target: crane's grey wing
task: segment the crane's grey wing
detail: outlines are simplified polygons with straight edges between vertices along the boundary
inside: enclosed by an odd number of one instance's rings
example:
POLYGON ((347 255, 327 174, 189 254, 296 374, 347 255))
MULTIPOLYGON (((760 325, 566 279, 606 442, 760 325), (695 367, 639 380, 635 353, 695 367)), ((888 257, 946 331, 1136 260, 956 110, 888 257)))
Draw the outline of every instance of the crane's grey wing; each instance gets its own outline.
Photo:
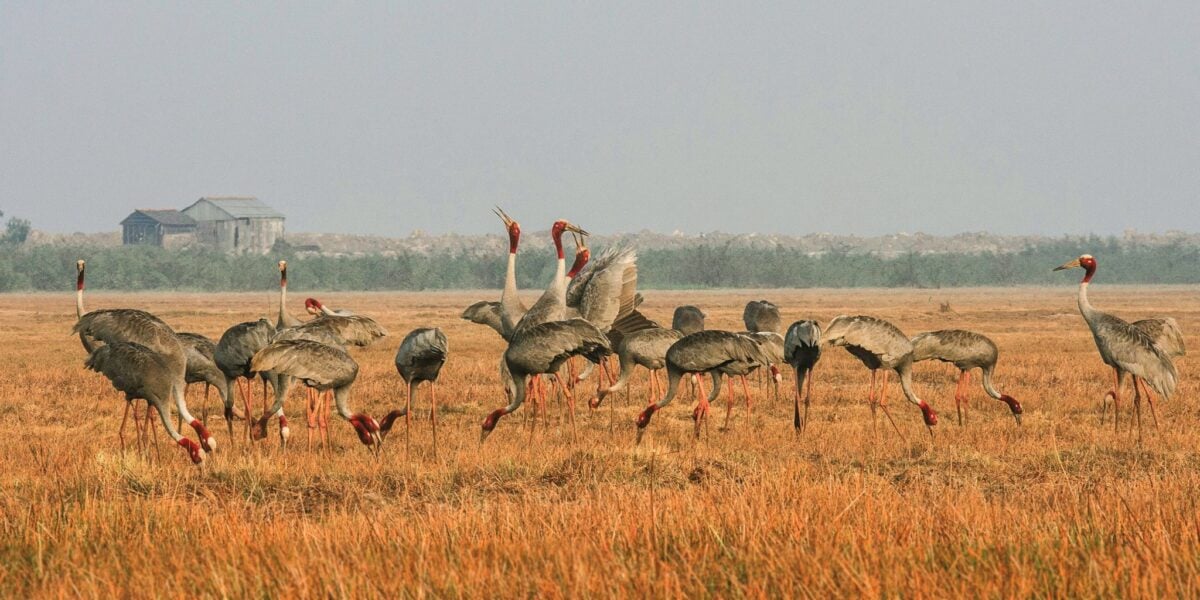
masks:
POLYGON ((180 345, 179 340, 172 329, 159 318, 144 311, 133 309, 103 309, 87 313, 78 319, 73 328, 73 333, 81 333, 108 344, 118 342, 133 342, 159 352, 167 352, 179 349, 180 345))
POLYGON ((503 337, 505 337, 505 329, 503 324, 502 307, 500 302, 485 301, 481 301, 473 304, 465 309, 462 314, 461 318, 477 324, 486 325, 494 330, 503 337))
POLYGON ((640 331, 662 329, 659 324, 651 320, 641 313, 636 308, 629 312, 618 317, 610 329, 607 334, 614 348, 618 347, 623 339, 632 334, 640 331))
POLYGON ((668 349, 667 356, 668 362, 688 372, 700 372, 707 371, 732 362, 739 362, 764 366, 770 363, 770 358, 764 352, 758 342, 743 334, 720 330, 707 330, 684 336, 668 349))
POLYGON ((320 386, 331 386, 354 379, 357 373, 358 365, 346 352, 337 347, 305 339, 294 339, 275 342, 259 351, 253 357, 250 368, 252 372, 269 372, 286 375, 315 383, 320 386))
POLYGON ((1186 356, 1186 349, 1182 331, 1175 319, 1168 317, 1159 317, 1140 320, 1130 324, 1140 330, 1148 336, 1170 357, 1186 356))
POLYGON ((790 362, 798 349, 806 349, 819 348, 821 341, 821 329, 817 321, 807 320, 795 322, 790 326, 785 336, 784 345, 784 357, 786 362, 790 362))
POLYGON ((572 356, 583 356, 595 363, 612 352, 611 343, 602 331, 583 319, 573 319, 565 321, 553 321, 529 327, 518 334, 505 353, 505 358, 511 371, 529 373, 541 372, 572 356))
POLYGON ((672 323, 672 328, 683 332, 685 335, 694 333, 704 330, 704 320, 706 316, 699 308, 692 305, 684 305, 676 308, 673 314, 672 323))
POLYGON ((1118 318, 1105 313, 1098 313, 1094 318, 1093 331, 1098 343, 1102 343, 1116 364, 1126 371, 1145 380, 1148 385, 1165 398, 1169 398, 1173 395, 1177 381, 1177 372, 1169 356, 1145 332, 1118 318))
MULTIPOLYGON (((598 260, 588 279, 576 286, 576 305, 582 318, 587 320, 603 331, 610 330, 618 317, 633 311, 636 298, 637 275, 636 252, 629 248, 608 251, 598 260)), ((569 299, 568 306, 572 306, 569 299)))
POLYGON ((161 356, 156 352, 143 345, 127 342, 115 341, 99 348, 86 359, 84 363, 87 369, 100 373, 110 380, 114 388, 123 391, 132 391, 141 387, 148 377, 169 372, 168 368, 161 356))
POLYGON ((779 309, 774 303, 766 300, 749 301, 743 311, 743 321, 747 330, 753 332, 769 331, 776 332, 780 331, 781 321, 779 309))
POLYGON ((189 353, 189 363, 192 355, 197 355, 212 361, 214 356, 216 345, 211 339, 201 334, 188 332, 176 333, 179 340, 184 347, 185 351, 189 353))
POLYGON ((994 363, 998 355, 998 350, 994 343, 987 337, 971 331, 953 329, 924 332, 913 337, 910 341, 913 347, 913 361, 918 362, 933 359, 951 362, 972 361, 981 365, 989 362, 994 363))
POLYGON ((897 361, 912 352, 912 345, 909 339, 895 326, 884 320, 865 315, 847 316, 843 315, 835 318, 824 332, 824 343, 837 346, 857 346, 878 355, 885 364, 897 361))
POLYGON ((239 377, 249 373, 249 364, 255 353, 270 344, 275 333, 273 326, 265 319, 254 321, 239 323, 224 331, 214 350, 214 360, 221 371, 230 377, 239 377))
POLYGON ((777 333, 769 331, 761 331, 759 332, 746 332, 744 335, 756 343, 769 364, 777 364, 783 361, 784 357, 784 337, 777 333))
POLYGON ((346 347, 349 343, 337 333, 334 329, 324 325, 316 325, 307 327, 302 325, 277 331, 270 341, 299 340, 308 340, 330 345, 346 347))
POLYGON ((344 316, 338 315, 324 315, 293 329, 307 331, 322 329, 344 340, 344 345, 366 346, 387 335, 387 331, 373 319, 359 315, 344 316))
POLYGON ((405 338, 398 349, 395 361, 397 365, 409 366, 421 363, 437 361, 444 362, 448 354, 448 341, 442 330, 435 328, 421 328, 412 331, 405 338))

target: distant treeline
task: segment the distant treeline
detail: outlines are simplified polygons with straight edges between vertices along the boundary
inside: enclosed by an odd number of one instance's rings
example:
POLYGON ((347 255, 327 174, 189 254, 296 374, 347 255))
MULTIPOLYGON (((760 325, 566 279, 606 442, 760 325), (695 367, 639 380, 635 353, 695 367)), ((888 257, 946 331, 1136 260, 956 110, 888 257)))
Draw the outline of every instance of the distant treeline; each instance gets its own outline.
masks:
MULTIPOLYGON (((704 288, 911 287, 997 286, 1064 283, 1077 277, 1051 273, 1052 268, 1085 252, 1098 256, 1102 279, 1105 283, 1200 284, 1200 248, 1186 245, 1127 247, 1112 238, 1096 238, 1046 243, 1005 254, 907 254, 893 259, 836 248, 816 257, 788 249, 763 250, 719 245, 639 252, 639 286, 646 288, 669 289, 704 288)), ((501 288, 505 264, 503 249, 490 256, 461 253, 344 257, 322 256, 290 256, 288 252, 267 256, 235 256, 203 251, 173 251, 150 247, 97 248, 42 246, 30 248, 0 245, 0 291, 73 290, 76 258, 88 260, 88 288, 116 290, 169 290, 253 291, 272 288, 277 282, 276 260, 283 258, 290 261, 289 277, 294 289, 329 290, 412 290, 501 288)), ((544 252, 528 251, 520 253, 519 285, 524 288, 544 288, 553 270, 553 260, 544 252)))

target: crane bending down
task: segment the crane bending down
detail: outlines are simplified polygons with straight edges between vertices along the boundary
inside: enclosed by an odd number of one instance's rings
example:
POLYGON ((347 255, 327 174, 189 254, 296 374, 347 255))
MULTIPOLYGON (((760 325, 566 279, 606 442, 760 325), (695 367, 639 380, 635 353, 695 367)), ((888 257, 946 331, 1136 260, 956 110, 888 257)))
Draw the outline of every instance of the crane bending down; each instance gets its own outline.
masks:
MULTIPOLYGON (((719 396, 721 379, 724 375, 744 375, 769 363, 769 359, 758 342, 743 334, 718 330, 706 330, 682 337, 669 348, 666 355, 666 366, 668 373, 668 388, 665 397, 641 411, 637 420, 637 440, 639 444, 645 430, 654 414, 670 403, 677 394, 680 381, 686 373, 708 373, 711 377, 713 387, 707 398, 702 397, 693 412, 695 436, 699 436, 701 423, 706 422, 710 403, 719 396)), ((732 389, 727 403, 726 424, 727 426, 733 403, 732 389)))
MULTIPOLYGON (((200 334, 186 333, 174 333, 185 355, 184 390, 190 383, 206 382, 205 398, 207 403, 208 385, 216 386, 223 400, 228 393, 228 388, 212 360, 212 342, 200 334)), ((77 261, 77 320, 82 318, 87 312, 84 305, 86 262, 81 259, 77 261)), ((109 312, 109 317, 119 320, 136 319, 147 316, 159 326, 171 329, 160 319, 143 311, 128 311, 109 312)), ((90 354, 104 343, 86 333, 80 332, 79 336, 84 349, 90 354)), ((124 428, 127 421, 124 417, 119 437, 124 440, 124 428)), ((149 426, 151 416, 148 409, 144 420, 149 426)), ((139 425, 139 416, 134 409, 135 426, 139 425)), ((139 436, 148 432, 144 429, 139 427, 139 436)), ((126 414, 130 410, 132 402, 126 404, 126 414)))
POLYGON ((431 399, 430 411, 434 456, 436 460, 437 450, 436 383, 448 355, 448 342, 444 333, 438 328, 419 328, 409 333, 400 344, 395 359, 395 365, 398 372, 407 385, 407 396, 404 408, 391 411, 380 421, 380 435, 385 438, 397 418, 404 417, 406 429, 406 452, 408 451, 411 404, 419 384, 428 380, 431 399))
MULTIPOLYGON (((266 318, 257 320, 239 323, 228 328, 217 342, 213 356, 218 369, 222 372, 228 391, 236 383, 240 389, 244 405, 244 413, 247 441, 252 439, 252 425, 253 417, 252 396, 253 380, 256 376, 262 380, 264 389, 263 402, 264 408, 266 403, 266 386, 269 379, 273 386, 279 382, 271 373, 263 372, 255 373, 250 367, 253 355, 270 344, 275 334, 275 329, 266 318), (245 378, 245 386, 241 385, 245 378)), ((224 411, 228 432, 232 442, 233 436, 233 417, 235 413, 233 394, 228 392, 224 399, 224 411)))
POLYGON ((932 427, 937 424, 937 414, 926 402, 917 397, 912 388, 911 375, 913 348, 909 339, 896 327, 887 321, 869 316, 843 316, 835 317, 824 332, 824 344, 843 347, 862 362, 871 372, 871 384, 868 399, 873 415, 877 401, 899 434, 899 430, 891 416, 886 403, 888 372, 895 371, 899 377, 903 393, 907 400, 919 407, 931 437, 933 433, 932 427), (877 398, 875 388, 876 375, 879 369, 884 369, 883 379, 877 398))
POLYGON ((794 401, 794 428, 799 433, 803 433, 808 421, 808 412, 811 398, 812 372, 821 355, 821 329, 819 323, 813 320, 796 321, 788 328, 784 341, 784 351, 783 360, 794 368, 796 383, 796 391, 794 401), (801 395, 804 391, 804 409, 802 417, 800 410, 801 395), (802 389, 807 379, 807 390, 802 389))
MULTIPOLYGON (((514 379, 515 385, 514 397, 509 405, 495 410, 486 417, 482 425, 481 442, 492 432, 500 418, 517 410, 522 404, 527 394, 527 379, 538 374, 557 373, 564 362, 573 356, 582 356, 594 364, 613 352, 608 338, 593 325, 582 319, 573 319, 565 321, 552 321, 518 330, 504 355, 504 359, 514 379)), ((573 397, 568 390, 568 398, 573 414, 574 408, 573 397)))
MULTIPOLYGON (((275 342, 255 354, 251 363, 251 370, 257 372, 267 371, 287 377, 281 385, 282 391, 276 394, 275 403, 256 424, 256 428, 265 430, 267 418, 278 416, 286 428, 283 410, 283 401, 292 379, 298 379, 305 385, 316 389, 320 392, 332 391, 338 413, 353 426, 361 442, 365 445, 377 449, 382 440, 377 421, 365 414, 352 412, 348 405, 349 396, 358 371, 358 365, 345 351, 338 347, 305 339, 289 339, 275 342)), ((259 431, 259 437, 265 437, 265 431, 259 431)))
MULTIPOLYGON (((1177 373, 1169 355, 1144 331, 1115 316, 1095 309, 1090 303, 1087 295, 1088 285, 1096 272, 1098 264, 1093 256, 1085 254, 1054 269, 1056 271, 1077 268, 1085 269, 1085 273, 1078 290, 1078 306, 1093 335, 1097 347, 1104 362, 1115 370, 1113 388, 1104 396, 1113 398, 1114 408, 1114 428, 1118 427, 1120 390, 1127 372, 1133 376, 1135 412, 1140 440, 1140 403, 1143 390, 1147 385, 1168 400, 1173 394, 1177 381, 1177 373)), ((1157 419, 1152 397, 1146 393, 1156 423, 1157 419)))
POLYGON ((781 329, 781 318, 778 306, 767 300, 749 301, 744 309, 743 316, 744 325, 749 332, 772 332, 779 333, 781 329))
MULTIPOLYGON (((169 393, 157 389, 160 402, 173 401, 182 419, 194 429, 200 439, 200 446, 207 452, 213 452, 217 443, 204 425, 189 412, 184 394, 187 361, 183 347, 174 331, 157 317, 143 311, 128 309, 108 309, 89 312, 82 316, 75 325, 73 331, 87 336, 107 345, 121 342, 137 344, 159 355, 170 375, 169 393)), ((183 437, 171 426, 168 430, 174 440, 192 454, 191 441, 183 442, 183 437)))
POLYGON ((994 342, 985 336, 974 332, 962 330, 941 330, 918 334, 912 339, 914 363, 933 359, 954 364, 960 371, 954 397, 959 425, 963 425, 966 401, 966 389, 970 382, 970 371, 976 368, 981 369, 982 386, 987 395, 1008 405, 1017 424, 1021 424, 1023 410, 1021 404, 1013 397, 997 392, 992 383, 992 377, 998 358, 999 351, 994 342))
POLYGON ((674 310, 672 322, 672 329, 679 331, 685 335, 689 335, 701 331, 705 330, 705 319, 707 315, 700 309, 693 305, 684 305, 678 307, 674 310))
POLYGON ((160 420, 171 438, 187 452, 192 462, 198 465, 203 463, 204 457, 200 445, 178 433, 169 416, 169 404, 177 388, 178 368, 170 362, 166 356, 141 344, 112 340, 95 350, 85 361, 86 368, 103 374, 119 392, 124 393, 128 402, 143 399, 158 412, 160 420))
POLYGON ((635 367, 639 365, 649 370, 650 391, 649 396, 651 402, 666 390, 661 389, 658 375, 659 371, 666 367, 666 354, 670 347, 683 337, 683 332, 659 327, 642 330, 623 336, 616 349, 620 365, 620 371, 616 382, 607 388, 599 390, 589 404, 592 409, 598 408, 607 396, 625 388, 635 367))
MULTIPOLYGON (((194 383, 205 383, 204 405, 201 419, 207 426, 208 408, 208 398, 210 388, 216 388, 223 405, 229 393, 228 383, 223 373, 215 361, 215 354, 216 344, 206 336, 197 333, 181 332, 177 335, 185 351, 187 363, 185 375, 185 383, 189 386, 194 383)), ((238 412, 235 406, 234 415, 238 412)))
MULTIPOLYGON (((319 316, 297 326, 278 331, 272 340, 305 339, 339 347, 345 351, 350 345, 364 347, 387 335, 386 329, 369 317, 354 314, 347 311, 334 311, 313 298, 306 298, 306 311, 319 316)), ((311 448, 314 432, 318 432, 322 444, 328 443, 328 433, 329 397, 333 391, 322 392, 310 386, 311 393, 306 397, 306 422, 308 443, 311 448)), ((276 401, 280 402, 281 389, 276 389, 276 401)), ((287 382, 282 382, 282 389, 290 386, 287 382)), ((257 431, 262 435, 266 430, 260 427, 257 431)))

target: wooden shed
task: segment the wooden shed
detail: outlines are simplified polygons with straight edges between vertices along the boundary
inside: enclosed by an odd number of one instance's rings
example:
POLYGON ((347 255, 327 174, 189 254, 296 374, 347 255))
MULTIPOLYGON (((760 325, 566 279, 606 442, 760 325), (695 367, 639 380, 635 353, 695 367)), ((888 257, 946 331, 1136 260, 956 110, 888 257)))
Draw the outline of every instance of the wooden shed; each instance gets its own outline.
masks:
POLYGON ((196 222, 196 236, 199 243, 224 252, 241 253, 245 252, 265 254, 272 249, 277 239, 282 239, 284 232, 284 215, 253 197, 202 197, 181 212, 196 222))
POLYGON ((137 209, 121 222, 123 233, 123 245, 149 245, 175 247, 186 245, 195 239, 194 235, 197 228, 197 222, 191 217, 176 209, 137 209))

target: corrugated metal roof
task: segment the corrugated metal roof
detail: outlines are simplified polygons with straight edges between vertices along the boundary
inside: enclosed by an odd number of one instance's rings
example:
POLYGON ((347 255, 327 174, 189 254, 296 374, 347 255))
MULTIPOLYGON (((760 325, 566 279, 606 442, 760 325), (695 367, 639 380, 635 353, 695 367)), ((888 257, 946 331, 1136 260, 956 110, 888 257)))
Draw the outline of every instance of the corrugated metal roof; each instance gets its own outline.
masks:
POLYGON ((125 222, 136 216, 141 215, 164 225, 173 225, 177 226, 196 225, 196 220, 178 210, 172 209, 137 209, 119 224, 125 225, 125 222))
POLYGON ((203 197, 183 211, 187 211, 198 204, 206 202, 210 203, 226 213, 232 218, 284 218, 283 214, 268 206, 261 201, 254 197, 239 197, 229 196, 227 197, 203 197))

